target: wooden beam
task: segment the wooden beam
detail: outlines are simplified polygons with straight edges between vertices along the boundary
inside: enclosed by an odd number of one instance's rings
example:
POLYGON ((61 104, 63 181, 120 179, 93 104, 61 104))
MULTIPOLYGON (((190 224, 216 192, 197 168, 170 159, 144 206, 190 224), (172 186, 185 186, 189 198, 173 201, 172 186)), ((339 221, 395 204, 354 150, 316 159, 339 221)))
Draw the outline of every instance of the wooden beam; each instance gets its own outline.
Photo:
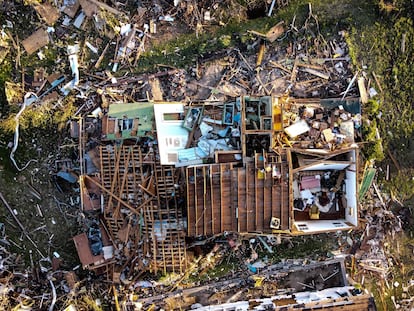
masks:
POLYGON ((220 171, 220 208, 220 231, 222 232, 224 231, 223 210, 224 209, 223 202, 223 198, 224 200, 223 193, 223 189, 224 185, 223 180, 223 174, 222 167, 223 166, 219 165, 220 171))
MULTIPOLYGON (((119 164, 122 151, 122 149, 120 148, 117 154, 117 150, 114 146, 114 152, 116 156, 116 162, 114 167, 107 167, 107 168, 110 172, 112 168, 114 171, 114 173, 110 181, 111 183, 110 193, 113 193, 115 188, 116 183, 118 174, 119 172, 119 164)), ((108 200, 108 209, 109 211, 112 207, 112 196, 111 199, 108 200)))
POLYGON ((198 224, 200 216, 198 215, 197 190, 197 175, 196 168, 194 165, 193 169, 194 185, 194 202, 195 220, 195 233, 196 235, 200 235, 198 228, 198 224))
POLYGON ((245 191, 245 185, 243 182, 243 178, 241 178, 241 176, 242 168, 237 168, 237 188, 238 186, 237 193, 238 200, 237 209, 238 209, 237 230, 238 232, 243 231, 247 231, 242 223, 243 220, 244 222, 245 216, 245 209, 246 207, 245 196, 243 196, 243 191, 245 191))
POLYGON ((107 194, 111 197, 116 199, 116 200, 120 201, 122 205, 123 205, 135 213, 135 214, 139 215, 141 214, 132 207, 132 206, 125 202, 119 197, 108 190, 99 183, 87 175, 82 175, 96 185, 107 194))
POLYGON ((209 175, 210 185, 210 194, 211 204, 212 222, 212 232, 214 235, 216 231, 215 214, 215 204, 214 197, 213 178, 213 171, 214 165, 211 165, 210 168, 209 172, 210 176, 209 175))
POLYGON ((246 142, 245 131, 246 127, 245 107, 245 100, 243 95, 241 98, 241 137, 242 155, 243 163, 245 163, 246 155, 246 142))
POLYGON ((250 197, 249 193, 250 189, 249 188, 249 163, 246 163, 246 201, 246 227, 248 232, 250 231, 249 227, 250 221, 249 223, 250 206, 250 197))
POLYGON ((207 191, 206 187, 207 187, 206 173, 205 166, 202 167, 203 173, 203 216, 204 234, 206 235, 208 231, 207 229, 207 225, 208 221, 206 213, 206 195, 207 191))
POLYGON ((272 210, 271 197, 271 186, 273 182, 272 177, 272 172, 265 172, 266 176, 263 189, 263 205, 264 209, 263 214, 263 229, 268 229, 270 224, 272 210))
POLYGON ((237 184, 237 170, 233 169, 232 165, 230 163, 230 190, 231 210, 231 225, 232 231, 238 231, 238 205, 237 184))
POLYGON ((284 174, 283 165, 280 166, 280 167, 282 179, 280 183, 280 197, 281 213, 281 217, 280 222, 281 228, 283 231, 286 227, 285 225, 286 221, 289 223, 288 219, 290 210, 288 208, 287 212, 285 208, 284 191, 284 185, 285 183, 283 179, 284 174))
MULTIPOLYGON (((124 159, 124 165, 125 165, 123 174, 122 179, 121 186, 118 194, 122 196, 125 186, 125 182, 127 178, 128 174, 129 165, 129 161, 131 153, 131 148, 128 148, 128 151, 126 161, 125 158, 125 152, 123 153, 124 159)), ((118 217, 118 215, 120 208, 120 203, 118 200, 118 203, 115 209, 114 214, 115 217, 118 217)), ((128 199, 128 192, 126 196, 128 199)))
MULTIPOLYGON (((166 263, 165 246, 165 239, 161 239, 162 249, 162 259, 164 271, 164 273, 165 275, 167 271, 166 267, 166 263)), ((163 223, 162 218, 161 216, 160 224, 160 231, 163 232, 163 223)), ((154 243, 158 244, 158 241, 154 234, 153 240, 154 238, 154 243)), ((158 215, 160 216, 162 215, 158 215)))
MULTIPOLYGON (((294 217, 293 202, 293 169, 291 152, 288 148, 286 152, 286 153, 288 165, 288 189, 289 197, 288 195, 289 201, 288 206, 290 213, 289 230, 290 230, 293 224, 294 217)), ((283 179, 283 174, 282 177, 283 179)))
POLYGON ((257 170, 258 168, 259 167, 255 166, 254 175, 254 197, 255 219, 255 230, 253 231, 257 231, 258 227, 259 227, 258 222, 259 222, 258 217, 259 217, 258 204, 258 196, 257 198, 258 190, 258 174, 257 170))

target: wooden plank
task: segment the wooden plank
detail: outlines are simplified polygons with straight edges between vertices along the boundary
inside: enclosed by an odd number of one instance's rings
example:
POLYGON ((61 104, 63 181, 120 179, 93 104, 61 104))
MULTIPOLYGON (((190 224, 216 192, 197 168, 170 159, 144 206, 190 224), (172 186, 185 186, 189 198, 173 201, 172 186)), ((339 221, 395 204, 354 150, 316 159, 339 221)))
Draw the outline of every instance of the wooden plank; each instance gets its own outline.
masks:
POLYGON ((152 98, 153 101, 163 101, 163 96, 160 81, 158 78, 151 78, 153 79, 149 79, 148 82, 151 88, 152 98))
POLYGON ((275 217, 280 219, 281 215, 281 209, 279 197, 279 190, 278 192, 279 185, 277 184, 273 184, 272 187, 272 196, 271 194, 272 200, 272 208, 271 217, 275 217))
POLYGON ((234 213, 234 209, 231 194, 232 194, 231 187, 232 189, 231 180, 231 175, 230 164, 222 164, 222 173, 224 184, 224 189, 222 189, 223 198, 224 214, 224 231, 233 231, 232 222, 233 224, 235 214, 234 213))
POLYGON ((107 10, 107 11, 112 13, 116 15, 125 15, 124 13, 110 6, 103 2, 96 0, 89 0, 89 1, 98 6, 102 9, 107 10))
POLYGON ((264 183, 263 192, 263 229, 266 231, 270 230, 270 227, 269 227, 271 219, 272 211, 272 195, 271 191, 272 183, 272 179, 271 172, 266 172, 266 179, 264 183))
POLYGON ((170 263, 168 268, 170 269, 172 268, 174 273, 176 263, 175 261, 176 257, 176 253, 174 247, 174 240, 173 235, 174 237, 174 233, 172 230, 168 235, 168 240, 169 242, 167 248, 169 252, 169 253, 166 259, 167 259, 171 262, 170 263))
POLYGON ((288 226, 290 230, 291 223, 291 219, 294 220, 293 201, 293 189, 292 185, 293 181, 293 174, 292 170, 293 170, 292 160, 292 156, 289 149, 287 149, 286 152, 286 156, 287 156, 289 180, 287 181, 288 193, 288 197, 286 198, 288 203, 289 216, 288 225, 288 226))
POLYGON ((246 194, 245 198, 246 206, 246 231, 249 232, 249 218, 250 214, 249 195, 249 178, 248 163, 246 163, 245 168, 245 178, 246 194))
POLYGON ((215 215, 215 203, 214 199, 215 199, 214 195, 213 180, 213 170, 214 166, 210 166, 209 175, 210 173, 209 177, 210 187, 209 186, 210 191, 210 195, 211 205, 210 203, 211 209, 210 207, 211 213, 211 227, 213 234, 216 230, 216 226, 217 226, 215 215))
POLYGON ((264 186, 264 179, 262 179, 258 178, 258 175, 256 171, 255 173, 255 204, 256 222, 256 226, 255 231, 263 231, 264 220, 263 217, 264 204, 263 200, 264 186))
POLYGON ((72 4, 71 5, 67 5, 63 7, 62 8, 62 12, 69 16, 69 17, 74 18, 78 10, 80 5, 78 0, 74 0, 76 1, 71 1, 72 4))
POLYGON ((232 167, 230 171, 231 172, 231 176, 230 181, 231 186, 232 214, 232 231, 236 231, 239 232, 239 228, 238 215, 239 212, 238 207, 238 177, 237 179, 238 175, 237 176, 238 171, 232 167))
POLYGON ((111 197, 121 202, 122 206, 123 205, 138 215, 140 215, 140 213, 134 208, 131 205, 124 201, 116 195, 108 190, 99 183, 93 179, 88 175, 84 175, 85 177, 86 178, 96 185, 104 192, 111 197))
POLYGON ((238 231, 241 232, 247 232, 247 216, 246 189, 246 176, 245 169, 243 168, 238 168, 237 170, 238 174, 237 178, 238 182, 237 181, 238 187, 237 195, 238 197, 238 231))
POLYGON ((222 170, 222 166, 221 165, 219 166, 220 170, 220 196, 221 200, 220 209, 220 216, 221 232, 225 231, 224 230, 224 208, 225 210, 224 203, 224 198, 223 189, 224 185, 223 178, 224 178, 222 170))
POLYGON ((255 173, 254 164, 252 163, 246 163, 246 175, 247 207, 248 223, 247 228, 248 232, 252 232, 256 230, 256 225, 255 192, 255 173))
POLYGON ((293 202, 293 189, 292 184, 293 180, 292 165, 292 160, 290 150, 287 150, 287 167, 286 164, 282 164, 283 171, 281 171, 282 173, 282 178, 284 178, 284 174, 288 171, 288 181, 282 180, 282 182, 285 186, 286 190, 286 193, 285 206, 281 207, 286 210, 287 210, 287 214, 289 218, 287 219, 287 223, 284 223, 282 230, 290 230, 291 220, 294 219, 293 202))
POLYGON ((215 223, 215 229, 213 232, 214 234, 218 233, 223 232, 222 228, 221 213, 221 189, 220 166, 218 165, 213 165, 211 166, 212 170, 212 174, 213 184, 212 192, 213 202, 212 206, 213 212, 213 216, 215 223))
POLYGON ((85 268, 89 266, 90 265, 103 263, 104 259, 103 254, 95 256, 92 253, 90 249, 88 238, 86 234, 87 233, 82 233, 78 235, 73 237, 73 239, 78 255, 83 267, 85 268))
POLYGON ((229 173, 227 169, 227 165, 223 164, 220 164, 220 183, 221 205, 221 214, 222 232, 231 230, 231 216, 230 209, 231 205, 230 198, 230 188, 229 179, 230 181, 229 173))
POLYGON ((196 167, 193 167, 193 171, 194 187, 194 202, 195 220, 195 235, 199 235, 203 233, 200 233, 198 227, 199 229, 200 214, 199 216, 197 197, 197 182, 198 184, 197 176, 196 167))
POLYGON ((98 6, 94 3, 92 1, 86 0, 79 0, 80 6, 81 6, 83 11, 87 17, 93 17, 94 14, 98 13, 98 6))
POLYGON ((285 183, 285 176, 282 174, 284 174, 283 165, 281 165, 280 168, 281 179, 280 186, 280 222, 282 230, 286 229, 286 223, 288 223, 289 215, 289 213, 286 213, 285 207, 285 203, 283 202, 288 198, 285 198, 285 188, 287 188, 283 186, 285 183))
POLYGON ((197 229, 200 235, 201 234, 206 235, 204 223, 205 219, 205 212, 206 208, 204 205, 204 176, 200 175, 201 168, 196 168, 196 191, 196 204, 198 217, 197 220, 197 229))
MULTIPOLYGON (((122 181, 121 184, 119 192, 120 197, 121 197, 122 199, 125 186, 125 183, 128 175, 129 165, 128 167, 130 157, 131 155, 131 149, 129 148, 126 156, 126 160, 124 160, 124 163, 127 165, 123 171, 122 181)), ((118 202, 114 212, 114 216, 117 217, 120 210, 120 206, 121 206, 120 202, 118 202)), ((126 198, 128 198, 128 193, 126 193, 126 198)), ((125 153, 124 151, 123 156, 125 159, 125 153)))
POLYGON ((30 36, 21 42, 24 48, 28 54, 29 55, 33 53, 41 48, 45 46, 49 43, 49 38, 48 33, 43 29, 41 28, 36 31, 30 36))
POLYGON ((206 210, 212 210, 209 208, 207 208, 206 202, 206 198, 207 188, 206 190, 207 185, 206 172, 206 168, 204 165, 202 168, 202 172, 203 190, 202 188, 203 193, 202 197, 203 201, 203 227, 204 235, 206 235, 211 234, 210 229, 209 231, 207 227, 209 222, 206 210))
POLYGON ((60 15, 60 14, 59 10, 55 7, 48 3, 43 3, 45 4, 37 4, 33 6, 36 11, 41 17, 48 25, 52 25, 59 19, 60 15))
POLYGON ((204 195, 205 217, 205 231, 209 232, 211 235, 213 232, 213 227, 212 225, 213 221, 212 204, 211 193, 212 195, 211 188, 211 180, 209 176, 210 176, 210 166, 206 166, 204 172, 203 171, 204 177, 204 195))
MULTIPOLYGON (((114 193, 116 185, 118 184, 119 180, 119 167, 121 159, 121 155, 123 154, 123 150, 121 147, 117 152, 115 148, 114 147, 114 152, 116 156, 116 161, 115 166, 111 166, 110 169, 111 169, 115 172, 114 173, 111 180, 111 184, 110 193, 114 193)), ((113 196, 108 199, 108 203, 106 207, 108 211, 111 211, 112 209, 112 200, 113 196)))

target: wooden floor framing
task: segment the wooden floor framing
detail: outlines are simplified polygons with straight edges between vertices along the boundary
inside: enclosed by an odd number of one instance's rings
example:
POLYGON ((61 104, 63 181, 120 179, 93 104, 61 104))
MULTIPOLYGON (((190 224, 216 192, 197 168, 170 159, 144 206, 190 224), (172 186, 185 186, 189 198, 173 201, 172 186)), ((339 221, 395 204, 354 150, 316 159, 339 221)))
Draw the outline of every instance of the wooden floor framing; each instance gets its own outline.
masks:
POLYGON ((188 233, 189 236, 207 236, 221 233, 227 231, 236 231, 241 233, 254 232, 272 232, 270 225, 272 217, 279 219, 281 230, 288 230, 290 225, 288 180, 285 178, 288 167, 286 160, 275 164, 281 173, 281 178, 272 178, 272 171, 258 172, 257 164, 253 162, 247 162, 242 168, 230 163, 213 164, 186 168, 188 233))
POLYGON ((119 146, 107 145, 99 148, 101 164, 100 170, 101 180, 101 186, 104 193, 104 219, 111 237, 113 241, 120 241, 129 246, 128 253, 139 255, 133 261, 142 261, 141 267, 146 266, 154 271, 162 270, 164 271, 183 272, 185 268, 185 225, 175 197, 175 168, 171 166, 161 166, 157 161, 157 156, 152 152, 144 153, 138 145, 131 146, 123 145, 119 146))

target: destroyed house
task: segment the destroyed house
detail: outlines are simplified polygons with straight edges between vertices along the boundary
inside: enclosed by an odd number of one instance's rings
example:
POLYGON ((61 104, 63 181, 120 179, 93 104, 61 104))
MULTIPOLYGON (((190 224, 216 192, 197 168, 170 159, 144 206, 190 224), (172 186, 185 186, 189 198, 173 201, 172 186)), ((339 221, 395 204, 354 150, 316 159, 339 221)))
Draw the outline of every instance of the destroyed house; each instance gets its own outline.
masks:
MULTIPOLYGON (((360 119, 358 100, 334 101, 310 101, 265 97, 255 98, 246 96, 237 101, 233 110, 235 123, 229 124, 227 150, 214 149, 214 154, 210 151, 210 161, 205 161, 201 164, 187 166, 186 171, 188 232, 189 236, 207 236, 229 231, 235 231, 243 233, 278 233, 305 234, 349 229, 357 225, 357 148, 355 142, 360 119), (233 133, 237 133, 237 137, 233 137, 233 133)), ((213 124, 201 117, 200 127, 205 127, 204 123, 213 124)), ((224 115, 227 107, 222 106, 224 115)), ((204 105, 204 111, 208 110, 204 105)))
POLYGON ((324 261, 312 262, 305 260, 291 260, 287 259, 279 263, 259 268, 254 275, 239 276, 239 275, 200 286, 195 286, 157 295, 152 295, 139 300, 145 310, 154 305, 167 309, 172 306, 181 310, 229 310, 346 310, 365 310, 376 311, 374 298, 369 294, 356 287, 348 285, 344 259, 336 259, 324 261))
POLYGON ((358 99, 334 100, 301 100, 286 98, 244 96, 229 102, 177 103, 153 103, 111 104, 99 119, 96 115, 79 120, 79 146, 82 166, 81 187, 82 208, 86 213, 98 214, 99 221, 113 247, 113 252, 105 254, 114 278, 130 278, 138 271, 149 269, 155 271, 184 271, 186 266, 186 237, 204 237, 231 231, 242 233, 266 233, 308 234, 350 229, 357 225, 357 166, 360 113, 358 99))
POLYGON ((95 122, 95 117, 88 117, 78 120, 80 131, 84 134, 79 136, 79 146, 82 164, 81 168, 82 174, 80 178, 81 202, 83 211, 101 225, 113 247, 111 253, 107 252, 105 259, 92 257, 96 262, 83 262, 84 257, 80 252, 84 250, 78 247, 79 240, 84 241, 85 235, 80 235, 74 238, 83 266, 92 269, 104 267, 109 278, 116 282, 131 280, 140 270, 184 272, 186 253, 184 240, 185 236, 185 225, 176 195, 176 178, 175 167, 170 165, 161 165, 156 143, 147 129, 152 130, 152 103, 145 103, 137 105, 115 104, 110 106, 108 115, 103 116, 100 126, 95 126, 98 131, 87 131, 95 122), (102 138, 98 145, 96 142, 96 137, 102 138))
POLYGON ((345 286, 343 287, 331 288, 315 292, 302 292, 291 294, 276 295, 268 298, 263 298, 232 302, 206 306, 195 308, 192 310, 201 311, 229 311, 238 310, 242 311, 255 310, 267 310, 284 311, 288 310, 301 311, 323 310, 338 311, 342 310, 357 311, 362 310, 373 311, 377 310, 372 296, 368 294, 359 294, 357 289, 351 286, 345 286))

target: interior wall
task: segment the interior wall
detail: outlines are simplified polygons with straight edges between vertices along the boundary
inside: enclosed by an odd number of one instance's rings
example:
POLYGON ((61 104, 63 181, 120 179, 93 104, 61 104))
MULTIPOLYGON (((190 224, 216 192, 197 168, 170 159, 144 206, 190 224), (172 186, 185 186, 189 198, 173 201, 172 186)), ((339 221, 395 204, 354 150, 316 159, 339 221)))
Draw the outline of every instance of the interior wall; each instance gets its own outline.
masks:
POLYGON ((352 228, 352 227, 346 224, 344 219, 340 219, 338 220, 323 220, 301 221, 295 221, 294 223, 297 229, 306 233, 314 233, 318 232, 329 231, 344 230, 352 228), (306 227, 303 226, 305 225, 306 227))
POLYGON ((303 169, 303 171, 322 170, 342 170, 346 168, 346 167, 350 165, 347 163, 319 163, 303 169))
POLYGON ((357 203, 357 187, 356 172, 350 171, 351 170, 346 170, 346 177, 345 181, 346 193, 347 206, 345 216, 346 214, 346 221, 350 222, 351 223, 355 226, 356 226, 358 222, 357 203))
POLYGON ((355 150, 350 150, 348 154, 348 161, 352 162, 352 163, 349 168, 350 169, 356 171, 356 150, 354 149, 355 150))
POLYGON ((183 127, 184 120, 165 120, 164 114, 175 113, 184 113, 184 105, 179 103, 177 104, 154 104, 154 110, 157 132, 158 144, 161 164, 166 165, 176 164, 177 163, 169 158, 169 154, 178 154, 177 151, 185 148, 188 138, 188 130, 183 127))

